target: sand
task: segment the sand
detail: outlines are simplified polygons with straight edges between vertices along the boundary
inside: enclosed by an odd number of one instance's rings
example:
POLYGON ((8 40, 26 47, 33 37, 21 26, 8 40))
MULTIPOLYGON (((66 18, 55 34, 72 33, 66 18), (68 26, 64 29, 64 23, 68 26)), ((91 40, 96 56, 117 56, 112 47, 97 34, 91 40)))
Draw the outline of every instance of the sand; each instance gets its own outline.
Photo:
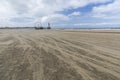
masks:
POLYGON ((119 30, 115 31, 111 30, 79 30, 49 30, 0 30, 0 80, 120 80, 120 32, 119 30))

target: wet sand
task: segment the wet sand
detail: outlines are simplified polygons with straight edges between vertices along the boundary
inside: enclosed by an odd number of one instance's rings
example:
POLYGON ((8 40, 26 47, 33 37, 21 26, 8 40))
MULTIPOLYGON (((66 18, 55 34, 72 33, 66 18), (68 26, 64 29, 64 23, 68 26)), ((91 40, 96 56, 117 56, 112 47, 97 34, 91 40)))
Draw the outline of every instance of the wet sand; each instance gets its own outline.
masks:
POLYGON ((117 31, 113 30, 90 30, 82 31, 84 30, 79 31, 73 30, 0 30, 0 80, 120 80, 120 32, 118 29, 117 31))

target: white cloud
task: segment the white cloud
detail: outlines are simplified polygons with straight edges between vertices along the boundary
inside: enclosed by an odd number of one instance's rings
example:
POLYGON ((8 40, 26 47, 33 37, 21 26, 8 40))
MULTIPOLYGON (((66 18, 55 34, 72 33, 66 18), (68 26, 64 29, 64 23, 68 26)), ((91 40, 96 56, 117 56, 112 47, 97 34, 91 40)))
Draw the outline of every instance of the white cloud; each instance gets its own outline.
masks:
POLYGON ((112 3, 107 5, 103 5, 96 7, 93 8, 93 16, 97 17, 106 18, 120 18, 120 13, 119 15, 120 11, 120 0, 116 0, 112 3))
POLYGON ((79 12, 74 12, 68 15, 69 16, 80 16, 82 14, 79 12))
MULTIPOLYGON (((14 25, 24 25, 32 23, 30 22, 25 23, 27 24, 23 23, 24 24, 20 23, 13 22, 9 21, 13 18, 13 19, 15 18, 26 19, 23 17, 28 17, 36 19, 36 21, 40 21, 39 20, 43 22, 51 21, 56 22, 67 20, 69 19, 69 16, 65 16, 64 14, 56 14, 57 11, 64 11, 66 8, 66 10, 80 7, 83 7, 87 5, 92 3, 94 4, 101 3, 105 3, 110 1, 112 0, 1 0, 0 3, 0 23, 2 23, 2 25, 7 25, 5 24, 11 25, 9 24, 14 25)), ((75 12, 70 15, 80 15, 80 12, 75 12)), ((98 12, 98 11, 96 6, 93 12, 98 12)), ((99 12, 99 13, 103 13, 101 12, 99 12)), ((115 7, 114 9, 116 9, 115 7)), ((33 22, 34 24, 34 21, 33 22)))
POLYGON ((106 22, 108 23, 102 22, 100 23, 82 23, 74 24, 74 26, 81 26, 85 25, 92 26, 97 26, 95 25, 99 26, 102 25, 100 26, 105 25, 120 25, 120 23, 112 23, 106 22))
POLYGON ((43 23, 50 22, 54 22, 65 21, 69 20, 69 17, 61 14, 53 14, 51 15, 45 16, 41 18, 41 22, 43 23))
POLYGON ((9 3, 5 1, 1 1, 0 4, 0 18, 4 18, 11 17, 14 15, 17 15, 14 13, 15 11, 9 3))

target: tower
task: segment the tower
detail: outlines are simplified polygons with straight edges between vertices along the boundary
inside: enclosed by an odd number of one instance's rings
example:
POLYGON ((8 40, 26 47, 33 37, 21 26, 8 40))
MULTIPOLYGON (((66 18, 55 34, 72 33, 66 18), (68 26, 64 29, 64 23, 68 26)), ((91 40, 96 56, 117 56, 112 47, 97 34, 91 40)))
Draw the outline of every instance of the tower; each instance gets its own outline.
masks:
POLYGON ((51 29, 50 23, 48 23, 48 25, 47 29, 51 29))

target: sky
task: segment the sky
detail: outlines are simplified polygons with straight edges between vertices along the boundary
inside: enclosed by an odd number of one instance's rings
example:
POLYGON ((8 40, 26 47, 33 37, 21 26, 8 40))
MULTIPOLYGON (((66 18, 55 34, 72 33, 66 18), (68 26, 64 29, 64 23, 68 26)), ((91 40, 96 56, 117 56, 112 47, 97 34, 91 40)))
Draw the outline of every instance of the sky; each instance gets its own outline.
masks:
POLYGON ((40 23, 42 23, 45 27, 49 21, 49 24, 50 22, 52 26, 57 28, 58 27, 73 27, 90 26, 100 27, 107 26, 113 26, 113 27, 117 25, 118 27, 120 24, 120 0, 0 0, 0 26, 4 27, 6 26, 11 27, 9 26, 18 27, 30 27, 38 25, 40 23))

